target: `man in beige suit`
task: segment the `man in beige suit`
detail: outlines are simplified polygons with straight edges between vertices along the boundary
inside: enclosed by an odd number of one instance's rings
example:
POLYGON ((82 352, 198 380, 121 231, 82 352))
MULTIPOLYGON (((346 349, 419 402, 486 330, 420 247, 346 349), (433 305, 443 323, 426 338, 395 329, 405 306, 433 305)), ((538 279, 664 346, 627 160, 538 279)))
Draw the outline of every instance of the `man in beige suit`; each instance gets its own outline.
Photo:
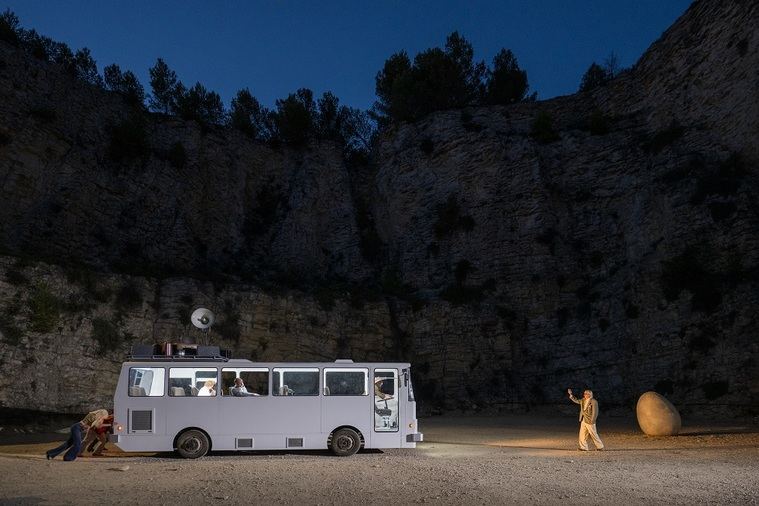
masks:
POLYGON ((598 414, 598 402, 593 398, 593 394, 591 390, 584 390, 583 399, 578 399, 572 395, 572 390, 568 389, 568 394, 571 401, 580 405, 580 412, 579 419, 580 423, 579 438, 579 450, 584 451, 589 451, 587 440, 589 434, 597 450, 604 450, 604 445, 598 435, 596 427, 596 421, 598 414))

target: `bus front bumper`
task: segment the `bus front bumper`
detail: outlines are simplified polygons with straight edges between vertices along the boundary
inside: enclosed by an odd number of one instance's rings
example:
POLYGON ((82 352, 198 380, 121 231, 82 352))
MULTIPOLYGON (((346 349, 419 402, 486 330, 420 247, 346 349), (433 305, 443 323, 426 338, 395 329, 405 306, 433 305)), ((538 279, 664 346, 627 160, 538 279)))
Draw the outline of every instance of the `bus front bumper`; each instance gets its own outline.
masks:
POLYGON ((422 442, 423 440, 423 433, 413 433, 411 434, 407 434, 406 437, 406 442, 422 442))

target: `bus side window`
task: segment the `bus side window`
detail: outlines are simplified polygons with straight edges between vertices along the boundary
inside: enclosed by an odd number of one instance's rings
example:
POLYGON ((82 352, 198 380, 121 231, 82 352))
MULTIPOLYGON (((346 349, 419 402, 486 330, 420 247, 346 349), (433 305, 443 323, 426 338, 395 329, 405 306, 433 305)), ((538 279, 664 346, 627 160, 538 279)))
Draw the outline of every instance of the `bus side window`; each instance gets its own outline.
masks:
POLYGON ((266 368, 251 368, 249 369, 222 369, 222 386, 221 391, 223 396, 246 397, 254 397, 267 396, 269 389, 269 370, 266 368), (235 386, 235 382, 238 378, 242 380, 241 391, 233 392, 235 386))
POLYGON ((218 372, 216 368, 202 368, 178 367, 169 369, 169 396, 176 396, 203 397, 212 397, 217 395, 216 390, 216 382, 218 372))
POLYGON ((324 395, 341 396, 363 396, 368 395, 368 369, 348 368, 324 368, 324 375, 325 380, 324 395))
POLYGON ((128 393, 129 397, 163 396, 164 392, 164 380, 165 370, 162 368, 140 367, 130 368, 129 374, 128 393))
POLYGON ((272 395, 279 396, 315 396, 319 395, 319 368, 274 368, 273 372, 272 395))
POLYGON ((269 375, 268 370, 256 370, 246 371, 244 370, 239 372, 239 376, 243 381, 248 392, 260 396, 265 396, 269 395, 269 375))

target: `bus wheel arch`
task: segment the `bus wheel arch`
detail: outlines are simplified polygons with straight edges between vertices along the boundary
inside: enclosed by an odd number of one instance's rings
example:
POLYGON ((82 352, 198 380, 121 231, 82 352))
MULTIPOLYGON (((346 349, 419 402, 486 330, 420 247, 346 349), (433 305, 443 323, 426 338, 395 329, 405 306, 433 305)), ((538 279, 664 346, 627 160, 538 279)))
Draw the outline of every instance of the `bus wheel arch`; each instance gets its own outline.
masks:
POLYGON ((363 435, 360 430, 355 427, 349 425, 345 425, 336 428, 331 432, 327 442, 328 448, 337 456, 351 456, 361 449, 365 444, 365 440, 363 435))
POLYGON ((173 446, 176 452, 184 458, 193 459, 199 458, 211 451, 212 445, 212 441, 208 432, 201 428, 197 427, 187 427, 178 432, 174 439, 173 446))

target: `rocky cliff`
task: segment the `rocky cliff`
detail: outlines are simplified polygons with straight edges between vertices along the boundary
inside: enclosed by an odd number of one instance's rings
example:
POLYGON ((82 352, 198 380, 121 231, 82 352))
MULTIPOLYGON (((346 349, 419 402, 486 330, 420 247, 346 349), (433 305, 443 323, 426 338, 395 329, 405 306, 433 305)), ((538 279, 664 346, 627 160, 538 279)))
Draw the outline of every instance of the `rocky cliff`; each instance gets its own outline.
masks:
POLYGON ((754 413, 759 402, 759 345, 755 343, 759 297, 759 207, 756 202, 759 120, 759 1, 696 1, 634 67, 602 89, 542 102, 436 113, 416 123, 397 126, 383 136, 368 167, 347 167, 335 146, 324 144, 293 152, 252 143, 237 133, 156 116, 139 125, 120 97, 74 81, 55 68, 0 43, 0 175, 5 203, 0 210, 0 239, 5 255, 0 263, 0 301, 9 317, 1 326, 0 363, 7 372, 0 393, 2 406, 73 412, 109 402, 119 364, 130 342, 192 336, 186 325, 188 310, 203 304, 221 315, 216 337, 239 356, 266 360, 411 359, 423 404, 456 409, 502 408, 563 401, 565 387, 591 385, 603 403, 632 409, 639 393, 656 388, 688 414, 729 409, 737 415, 754 413), (136 130, 145 133, 136 143, 121 134, 136 130))

